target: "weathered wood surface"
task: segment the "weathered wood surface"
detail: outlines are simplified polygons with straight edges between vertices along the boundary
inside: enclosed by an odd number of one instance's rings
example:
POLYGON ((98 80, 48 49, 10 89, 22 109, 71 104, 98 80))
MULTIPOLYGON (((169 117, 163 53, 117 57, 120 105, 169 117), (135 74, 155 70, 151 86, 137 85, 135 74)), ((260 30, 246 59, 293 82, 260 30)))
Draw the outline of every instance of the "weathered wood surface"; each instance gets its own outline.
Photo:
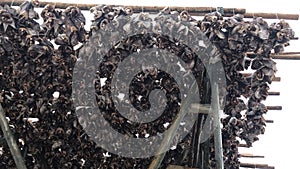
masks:
POLYGON ((20 150, 14 137, 11 131, 5 115, 5 113, 3 109, 1 103, 0 106, 0 125, 4 135, 4 139, 5 138, 10 150, 14 160, 17 168, 20 169, 26 169, 26 165, 25 164, 22 156, 20 152, 20 150))
MULTIPOLYGON (((298 14, 293 14, 271 13, 250 13, 252 12, 246 13, 246 9, 240 8, 223 8, 224 14, 224 16, 231 16, 235 14, 243 14, 245 18, 262 17, 266 19, 281 19, 292 20, 296 20, 300 19, 298 14)), ((198 16, 202 16, 210 12, 216 11, 216 7, 184 7, 170 6, 171 11, 172 10, 182 11, 184 10, 188 11, 191 15, 198 16)), ((88 10, 92 7, 100 4, 87 4, 77 3, 79 4, 73 3, 65 3, 57 1, 58 2, 52 2, 42 1, 39 3, 39 7, 43 7, 48 4, 55 4, 56 7, 65 9, 69 6, 76 6, 80 8, 82 10, 88 10)), ((165 7, 159 6, 125 6, 132 8, 136 13, 143 12, 156 13, 165 7)), ((18 6, 24 2, 24 0, 3 0, 0 2, 0 6, 6 4, 18 6)))

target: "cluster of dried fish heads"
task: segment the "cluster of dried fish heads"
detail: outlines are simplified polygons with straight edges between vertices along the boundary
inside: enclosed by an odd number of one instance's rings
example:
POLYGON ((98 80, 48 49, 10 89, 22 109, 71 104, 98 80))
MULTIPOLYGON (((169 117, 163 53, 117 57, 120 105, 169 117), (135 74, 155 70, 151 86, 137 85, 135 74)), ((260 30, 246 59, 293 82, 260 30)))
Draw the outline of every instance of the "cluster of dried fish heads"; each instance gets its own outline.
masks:
MULTIPOLYGON (((138 109, 147 109, 149 103, 146 97, 150 90, 157 88, 163 89, 168 96, 170 105, 162 119, 156 121, 150 125, 129 124, 113 107, 110 92, 110 81, 118 63, 131 54, 141 49, 155 47, 171 51, 187 63, 195 76, 202 80, 205 70, 201 62, 205 62, 209 59, 199 60, 193 51, 180 42, 160 34, 162 27, 164 32, 176 33, 173 37, 191 40, 196 36, 193 29, 188 29, 180 24, 190 23, 197 26, 219 50, 222 54, 222 58, 227 84, 227 93, 224 105, 224 111, 227 116, 222 121, 223 126, 222 130, 225 168, 239 168, 238 140, 243 140, 250 146, 258 139, 258 135, 263 134, 265 129, 265 121, 263 116, 267 111, 266 106, 261 102, 266 99, 270 84, 276 73, 276 64, 270 56, 271 52, 279 53, 287 46, 294 33, 286 22, 282 20, 270 25, 259 16, 248 21, 238 14, 231 17, 225 18, 216 12, 208 14, 201 20, 197 21, 186 11, 178 12, 166 8, 154 17, 156 22, 146 13, 134 15, 132 9, 120 7, 102 6, 93 7, 90 11, 94 18, 89 30, 85 30, 86 19, 78 7, 71 6, 64 10, 56 8, 52 5, 47 5, 39 15, 34 8, 38 5, 37 1, 29 2, 25 1, 17 10, 7 5, 0 7, 0 75, 1 97, 0 101, 5 111, 28 168, 147 168, 152 158, 138 159, 123 158, 113 154, 109 157, 104 149, 98 147, 88 136, 82 128, 75 113, 75 109, 72 104, 72 77, 74 68, 82 45, 89 41, 100 30, 117 29, 121 27, 123 31, 146 31, 150 29, 157 34, 143 34, 131 37, 119 43, 119 47, 109 52, 97 68, 89 68, 93 71, 98 71, 97 78, 107 78, 106 84, 102 85, 96 80, 97 95, 107 95, 107 97, 98 99, 99 108, 105 112, 105 117, 113 127, 121 133, 134 137, 146 137, 146 135, 155 135, 166 130, 164 126, 166 122, 171 123, 179 108, 178 87, 172 78, 162 71, 154 69, 150 72, 142 72, 133 80, 131 88, 131 100, 138 109), (244 70, 254 70, 250 77, 242 75, 244 70), (37 22, 40 16, 43 20, 42 25, 37 22), (138 95, 144 95, 143 100, 138 100, 138 95), (39 121, 31 121, 30 118, 37 118, 39 121)), ((169 164, 175 164, 179 161, 189 166, 189 162, 183 162, 184 155, 191 142, 191 138, 189 134, 179 145, 177 149, 168 151, 161 167, 165 167, 169 164)), ((0 144, 0 168, 13 168, 14 164, 8 147, 0 144)), ((211 145, 210 167, 215 168, 213 145, 211 145)), ((0 137, 4 135, 0 131, 0 137)))

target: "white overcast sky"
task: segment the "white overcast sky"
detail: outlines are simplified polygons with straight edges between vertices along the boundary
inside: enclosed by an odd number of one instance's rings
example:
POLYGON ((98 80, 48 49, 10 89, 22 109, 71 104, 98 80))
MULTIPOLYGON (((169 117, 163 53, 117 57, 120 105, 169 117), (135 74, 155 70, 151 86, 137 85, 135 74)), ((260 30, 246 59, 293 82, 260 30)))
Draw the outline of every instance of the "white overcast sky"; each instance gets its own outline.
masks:
MULTIPOLYGON (((276 60, 278 70, 277 75, 282 78, 281 82, 274 82, 271 86, 271 91, 280 91, 282 96, 271 96, 267 98, 266 105, 283 105, 283 111, 269 111, 266 116, 266 119, 274 120, 276 122, 267 126, 265 135, 261 136, 259 142, 255 143, 253 148, 249 149, 242 149, 241 152, 251 153, 255 155, 264 155, 267 157, 263 159, 248 160, 242 159, 243 162, 249 162, 266 163, 274 166, 278 169, 291 169, 298 168, 300 147, 299 145, 300 139, 299 140, 300 118, 299 105, 300 103, 298 99, 300 95, 300 77, 297 72, 300 72, 300 61, 296 61, 276 60)), ((291 0, 284 0, 280 1, 276 0, 271 1, 265 0, 255 0, 247 1, 243 0, 239 1, 225 0, 156 0, 147 1, 139 0, 120 0, 106 1, 100 0, 96 1, 88 0, 83 1, 75 0, 65 0, 60 2, 100 4, 127 5, 152 6, 191 6, 214 7, 228 7, 245 8, 249 12, 262 12, 285 13, 300 14, 299 1, 291 0)), ((296 33, 296 37, 300 37, 300 21, 288 21, 296 33)), ((299 45, 300 41, 292 41, 286 51, 300 51, 299 45)), ((45 0, 48 1, 56 1, 54 0, 45 0)))

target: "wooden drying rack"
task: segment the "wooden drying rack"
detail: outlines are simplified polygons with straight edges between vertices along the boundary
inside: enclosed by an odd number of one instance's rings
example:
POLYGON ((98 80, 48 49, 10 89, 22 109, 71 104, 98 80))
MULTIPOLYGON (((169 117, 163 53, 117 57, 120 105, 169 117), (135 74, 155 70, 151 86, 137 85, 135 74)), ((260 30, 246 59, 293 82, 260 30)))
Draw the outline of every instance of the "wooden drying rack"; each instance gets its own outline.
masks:
MULTIPOLYGON (((281 19, 294 20, 298 20, 300 15, 296 14, 292 14, 272 13, 248 13, 247 14, 246 9, 240 8, 223 8, 224 14, 224 16, 231 16, 234 14, 243 14, 245 18, 253 18, 254 16, 258 16, 262 17, 266 19, 281 19)), ((203 16, 208 13, 215 11, 216 11, 216 7, 184 7, 170 6, 171 11, 172 10, 181 11, 185 10, 189 12, 191 15, 198 16, 203 16)), ((47 5, 48 4, 55 4, 56 7, 59 8, 65 9, 69 6, 76 6, 82 10, 88 10, 92 7, 99 5, 100 4, 73 4, 69 3, 53 2, 41 1, 43 2, 39 2, 39 7, 43 7, 47 5)), ((160 10, 164 8, 165 7, 157 6, 125 6, 132 8, 134 12, 138 13, 143 12, 156 13, 160 10)), ((22 4, 25 0, 1 0, 0 5, 1 5, 5 4, 18 6, 22 4)), ((121 6, 119 5, 112 5, 115 6, 121 6)))
MULTIPOLYGON (((299 15, 297 14, 268 13, 257 13, 247 12, 246 9, 240 8, 222 8, 225 17, 229 17, 235 14, 243 14, 245 18, 261 17, 265 19, 276 19, 295 20, 299 20, 299 15)), ((214 7, 180 7, 170 6, 171 10, 181 11, 185 10, 189 12, 193 16, 203 16, 208 13, 218 10, 214 7)), ((44 7, 48 4, 55 4, 56 8, 60 8, 64 9, 70 6, 76 6, 82 10, 88 10, 92 7, 99 5, 100 4, 76 4, 56 2, 57 3, 51 2, 41 1, 43 2, 39 2, 39 7, 44 7)), ((159 6, 125 6, 133 9, 134 13, 146 12, 151 14, 152 13, 156 13, 164 8, 159 6)), ((271 54, 272 59, 299 60, 300 60, 300 52, 285 52, 278 54, 271 54)), ((258 168, 271 169, 276 168, 265 164, 240 163, 240 166, 250 168, 258 168)), ((0 5, 8 4, 6 5, 18 6, 22 4, 25 0, 1 0, 0 5)), ((246 158, 264 158, 264 156, 258 155, 246 154, 240 153, 240 156, 246 158)), ((267 106, 267 110, 282 110, 282 106, 267 106)), ((187 167, 170 165, 167 169, 188 169, 187 167)), ((279 96, 281 92, 274 91, 270 91, 268 95, 275 96, 279 96)), ((279 77, 275 77, 272 81, 278 82, 282 79, 279 77)), ((273 123, 273 120, 266 120, 267 123, 273 123)), ((239 147, 248 147, 244 144, 240 144, 239 147)), ((298 40, 298 38, 294 38, 291 40, 298 40)), ((123 6, 121 5, 111 5, 114 6, 123 6)), ((244 74, 245 77, 250 74, 244 74)), ((249 53, 250 56, 253 53, 249 53)))

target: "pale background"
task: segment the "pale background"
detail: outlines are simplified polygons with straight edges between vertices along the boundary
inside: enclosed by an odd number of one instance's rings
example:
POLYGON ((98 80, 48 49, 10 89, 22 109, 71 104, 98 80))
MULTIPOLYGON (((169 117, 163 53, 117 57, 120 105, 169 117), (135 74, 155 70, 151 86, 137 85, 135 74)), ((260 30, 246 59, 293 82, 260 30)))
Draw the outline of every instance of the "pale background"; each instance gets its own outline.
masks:
MULTIPOLYGON (((300 76, 297 75, 300 70, 300 61, 276 60, 278 69, 277 76, 281 77, 281 82, 273 82, 270 91, 281 91, 281 96, 269 96, 265 102, 266 105, 279 105, 283 106, 283 111, 269 111, 265 117, 270 120, 274 120, 275 123, 267 125, 265 135, 260 136, 260 141, 254 143, 254 147, 250 149, 241 149, 240 152, 250 153, 257 155, 264 155, 265 159, 240 159, 243 162, 266 163, 276 167, 276 169, 295 169, 300 168, 298 164, 300 148, 299 143, 300 115, 298 108, 300 103, 297 98, 300 96, 300 76)), ((212 1, 206 0, 175 0, 166 0, 162 1, 158 0, 145 1, 139 0, 138 1, 134 0, 94 1, 90 0, 81 1, 77 0, 65 0, 60 2, 103 4, 124 5, 158 6, 191 6, 214 7, 227 7, 246 8, 247 12, 259 12, 300 14, 299 2, 294 0, 288 0, 280 1, 276 0, 270 1, 257 0, 245 1, 216 0, 212 1)), ((294 30, 297 37, 300 37, 300 21, 288 21, 294 30)), ((300 41, 290 41, 290 47, 286 48, 286 51, 300 51, 299 47, 300 41)), ((48 1, 60 1, 58 0, 45 0, 48 1)))

